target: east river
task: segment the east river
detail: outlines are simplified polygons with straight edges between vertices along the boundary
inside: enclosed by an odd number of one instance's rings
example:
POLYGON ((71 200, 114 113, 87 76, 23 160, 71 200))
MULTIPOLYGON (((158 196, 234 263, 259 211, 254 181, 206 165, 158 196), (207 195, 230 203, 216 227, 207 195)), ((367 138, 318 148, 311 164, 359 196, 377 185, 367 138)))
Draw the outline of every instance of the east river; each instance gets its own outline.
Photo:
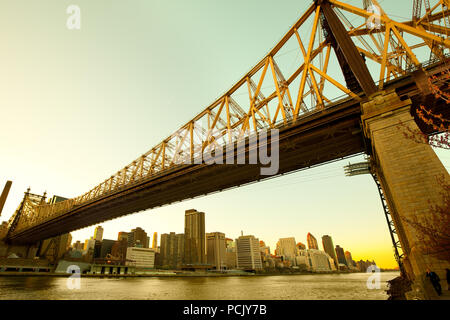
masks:
POLYGON ((380 274, 380 289, 369 289, 366 284, 370 274, 361 273, 341 274, 293 275, 259 276, 213 277, 161 277, 117 278, 80 278, 80 289, 68 289, 68 278, 62 277, 0 277, 0 300, 18 300, 22 299, 41 300, 63 299, 68 300, 95 300, 99 299, 114 300, 219 300, 243 299, 248 300, 301 300, 305 299, 318 300, 386 300, 387 281, 399 276, 399 272, 384 272, 380 274))

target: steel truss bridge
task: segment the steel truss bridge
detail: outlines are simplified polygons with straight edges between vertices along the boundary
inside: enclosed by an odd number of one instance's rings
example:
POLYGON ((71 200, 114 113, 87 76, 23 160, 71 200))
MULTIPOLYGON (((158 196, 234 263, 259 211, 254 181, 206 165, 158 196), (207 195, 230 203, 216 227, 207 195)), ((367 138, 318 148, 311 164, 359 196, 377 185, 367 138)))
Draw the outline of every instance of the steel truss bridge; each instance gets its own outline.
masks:
MULTIPOLYGON (((284 36, 257 64, 218 99, 204 109, 173 134, 132 162, 81 196, 50 204, 45 197, 27 192, 8 224, 7 242, 13 244, 30 244, 75 230, 132 213, 269 178, 261 174, 259 164, 195 164, 195 160, 212 148, 224 148, 231 145, 236 152, 243 152, 247 160, 249 152, 258 146, 248 137, 258 135, 265 129, 279 129, 279 175, 363 152, 371 154, 370 140, 366 138, 362 129, 362 104, 379 91, 395 91, 402 100, 411 99, 411 112, 422 132, 432 135, 440 131, 419 117, 416 110, 419 105, 426 105, 432 113, 449 119, 448 100, 436 97, 448 94, 449 75, 450 21, 449 0, 429 1, 413 1, 412 20, 399 22, 384 11, 376 0, 364 1, 361 8, 335 0, 318 0, 313 2, 284 36), (298 52, 293 62, 285 59, 289 52, 298 52), (243 141, 246 148, 238 149, 238 143, 243 141)), ((270 136, 267 143, 270 151, 270 136)))

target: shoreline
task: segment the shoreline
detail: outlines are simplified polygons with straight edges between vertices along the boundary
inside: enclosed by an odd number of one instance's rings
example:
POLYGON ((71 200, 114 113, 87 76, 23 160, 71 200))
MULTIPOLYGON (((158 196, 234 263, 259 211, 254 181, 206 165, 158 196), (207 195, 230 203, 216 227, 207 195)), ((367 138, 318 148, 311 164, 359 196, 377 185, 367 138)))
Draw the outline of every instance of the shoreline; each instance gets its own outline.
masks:
MULTIPOLYGON (((80 274, 80 278, 139 278, 162 277, 170 277, 175 278, 180 277, 243 277, 266 276, 275 276, 308 275, 337 275, 359 273, 365 273, 363 272, 326 272, 320 273, 306 272, 298 273, 260 273, 252 274, 254 273, 244 274, 240 273, 228 274, 200 273, 194 274, 196 273, 160 273, 138 274, 80 274)), ((19 276, 28 277, 64 277, 69 278, 75 274, 47 272, 1 272, 0 277, 21 277, 19 276)), ((399 272, 397 271, 383 271, 386 272, 399 272)))

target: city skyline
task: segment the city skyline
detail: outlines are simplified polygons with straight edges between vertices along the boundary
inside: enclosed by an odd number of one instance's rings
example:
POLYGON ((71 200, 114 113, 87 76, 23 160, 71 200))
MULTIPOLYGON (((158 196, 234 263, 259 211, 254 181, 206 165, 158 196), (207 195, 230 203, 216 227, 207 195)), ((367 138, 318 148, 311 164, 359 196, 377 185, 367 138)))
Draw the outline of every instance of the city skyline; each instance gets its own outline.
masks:
MULTIPOLYGON (((0 67, 5 71, 0 78, 0 84, 4 91, 0 97, 0 105, 9 107, 0 121, 0 184, 12 179, 13 183, 0 220, 8 220, 15 211, 28 187, 34 192, 71 198, 82 194, 153 146, 217 97, 261 58, 306 8, 307 4, 296 1, 261 5, 255 0, 239 4, 240 11, 231 3, 214 3, 202 0, 193 4, 148 2, 133 6, 118 2, 99 1, 82 5, 83 20, 81 30, 73 32, 67 30, 65 24, 67 3, 28 3, 17 1, 0 4, 0 21, 5 24, 0 33, 10 47, 0 53, 0 67), (247 21, 257 6, 261 16, 270 18, 247 21), (223 14, 213 17, 209 13, 219 9, 223 14), (223 46, 223 39, 229 39, 227 45, 223 46), (220 76, 211 76, 212 70, 220 76), (37 54, 29 57, 29 51, 37 54)), ((335 243, 350 249, 355 260, 367 253, 383 267, 396 266, 385 218, 375 184, 370 176, 344 177, 343 165, 364 160, 361 155, 320 167, 208 196, 138 213, 103 223, 106 239, 123 229, 130 230, 139 225, 150 233, 183 232, 182 222, 171 223, 179 213, 192 206, 210 213, 205 225, 208 231, 223 231, 227 235, 239 235, 242 229, 264 240, 271 248, 275 248, 278 238, 292 236, 304 243, 308 231, 317 236, 331 234, 335 243), (274 235, 273 229, 280 230, 280 235, 274 235)), ((383 8, 394 15, 402 16, 404 8, 397 2, 383 2, 383 8)), ((94 226, 72 232, 73 238, 82 240, 91 237, 94 226)), ((439 150, 440 159, 448 167, 450 158, 439 150)))
MULTIPOLYGON (((231 239, 235 242, 242 236, 253 236, 256 238, 258 238, 257 234, 246 234, 241 231, 241 235, 233 238, 229 238, 229 234, 219 231, 209 232, 205 229, 205 246, 208 239, 208 235, 212 235, 218 233, 224 235, 224 239, 231 239)), ((293 247, 297 248, 297 238, 293 237, 280 237, 277 242, 275 246, 266 245, 270 250, 270 255, 275 256, 282 256, 276 253, 277 248, 280 241, 285 241, 292 238, 293 243, 293 247)), ((163 237, 172 236, 174 237, 179 235, 184 237, 184 233, 178 234, 172 231, 167 233, 160 233, 156 231, 153 233, 155 236, 155 233, 159 234, 159 243, 164 243, 163 237)), ((376 257, 361 256, 357 258, 353 258, 351 253, 350 255, 351 260, 356 261, 361 260, 366 261, 372 261, 376 260, 376 257)), ((319 244, 317 250, 322 251, 328 254, 330 258, 334 259, 336 256, 336 252, 333 247, 334 257, 327 251, 323 244, 321 249, 319 244)), ((112 237, 109 239, 104 238, 104 240, 120 240, 122 233, 130 234, 130 232, 124 231, 120 231, 117 233, 117 237, 112 237)), ((91 236, 90 238, 85 240, 86 242, 90 239, 94 239, 96 233, 98 228, 102 228, 102 233, 104 230, 100 225, 96 225, 94 231, 94 237, 91 236)), ((77 240, 72 236, 72 243, 70 243, 70 247, 75 244, 83 240, 77 240)), ((350 253, 349 249, 336 245, 336 248, 345 249, 345 255, 347 258, 347 252, 350 253)), ((377 266, 386 269, 396 269, 398 265, 390 267, 386 267, 379 265, 377 266)), ((266 246, 264 239, 259 239, 260 247, 262 244, 266 246)), ((195 209, 186 210, 186 212, 200 213, 195 210, 195 209)), ((141 229, 144 233, 146 230, 140 227, 137 227, 131 231, 131 232, 136 229, 141 229)), ((148 248, 156 249, 148 243, 148 248)), ((328 235, 324 235, 320 238, 327 237, 331 237, 328 235)), ((307 239, 309 235, 314 236, 310 233, 307 233, 307 239)), ((176 241, 175 239, 170 241, 176 241)), ((202 218, 206 220, 208 219, 202 218)), ((208 257, 205 258, 209 259, 208 257)))

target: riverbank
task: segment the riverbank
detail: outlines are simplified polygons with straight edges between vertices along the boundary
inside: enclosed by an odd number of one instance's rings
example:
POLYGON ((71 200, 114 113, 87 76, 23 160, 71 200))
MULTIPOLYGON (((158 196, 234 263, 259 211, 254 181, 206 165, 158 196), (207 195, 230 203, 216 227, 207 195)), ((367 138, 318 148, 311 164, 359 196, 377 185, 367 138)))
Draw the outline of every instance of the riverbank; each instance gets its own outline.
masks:
MULTIPOLYGON (((79 276, 83 278, 136 278, 159 277, 243 277, 248 276, 252 277, 265 276, 281 276, 316 275, 348 274, 355 273, 361 273, 359 272, 323 272, 319 273, 309 272, 283 273, 268 273, 270 272, 262 273, 253 273, 249 272, 245 273, 210 273, 188 272, 155 272, 153 273, 131 274, 80 274, 79 276)), ((0 277, 70 277, 75 274, 48 272, 0 272, 0 277)))

